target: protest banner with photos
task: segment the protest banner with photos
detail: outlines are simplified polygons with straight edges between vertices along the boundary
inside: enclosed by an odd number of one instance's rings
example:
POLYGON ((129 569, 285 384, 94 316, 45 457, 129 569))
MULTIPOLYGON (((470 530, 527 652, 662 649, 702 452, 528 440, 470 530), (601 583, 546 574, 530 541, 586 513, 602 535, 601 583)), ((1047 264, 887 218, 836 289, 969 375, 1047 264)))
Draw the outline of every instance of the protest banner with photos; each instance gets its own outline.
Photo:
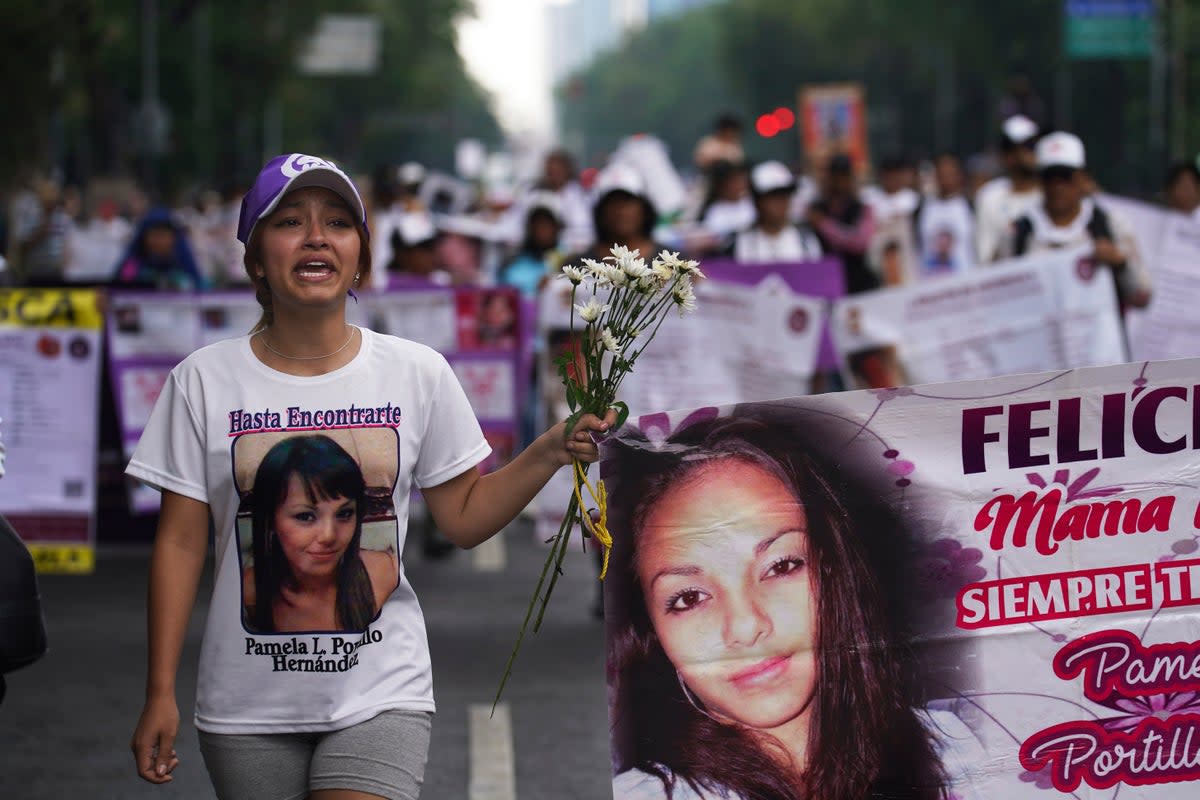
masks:
POLYGON ((97 457, 99 433, 99 399, 102 319, 95 290, 15 289, 0 291, 0 438, 7 449, 5 475, 0 481, 0 510, 30 548, 39 572, 90 573, 94 565, 97 457))
MULTIPOLYGON (((827 304, 845 295, 845 278, 840 259, 826 257, 817 261, 750 264, 737 262, 732 260, 714 259, 704 261, 704 270, 709 279, 717 282, 751 286, 759 284, 769 275, 778 275, 796 294, 826 300, 827 304)), ((821 370, 837 369, 838 364, 837 355, 833 345, 826 315, 821 325, 822 333, 817 358, 817 368, 821 370)))
POLYGON ((363 299, 373 329, 428 345, 446 357, 463 387, 493 452, 481 467, 485 472, 509 461, 520 446, 520 409, 526 394, 528 332, 523 322, 524 311, 518 292, 509 288, 455 288, 432 286, 376 293, 363 299))
POLYGON ((863 388, 949 381, 1123 362, 1127 360, 1125 340, 1118 313, 1113 281, 1103 268, 1097 268, 1083 251, 1033 255, 950 277, 854 295, 835 303, 831 326, 848 387, 863 388))
POLYGON ((604 592, 615 799, 677 796, 962 798, 1000 800, 1067 795, 1095 800, 1185 800, 1200 790, 1200 422, 1200 359, 1116 365, 956 383, 849 392, 652 414, 633 419, 601 448, 613 550, 604 592), (781 754, 802 767, 781 769, 781 754))
POLYGON ((1200 295, 1200 223, 1188 215, 1119 197, 1105 196, 1100 200, 1105 206, 1123 215, 1133 227, 1142 258, 1154 288, 1151 303, 1147 308, 1130 310, 1126 317, 1132 359, 1138 360, 1158 360, 1200 356, 1200 322, 1195 311, 1200 295))

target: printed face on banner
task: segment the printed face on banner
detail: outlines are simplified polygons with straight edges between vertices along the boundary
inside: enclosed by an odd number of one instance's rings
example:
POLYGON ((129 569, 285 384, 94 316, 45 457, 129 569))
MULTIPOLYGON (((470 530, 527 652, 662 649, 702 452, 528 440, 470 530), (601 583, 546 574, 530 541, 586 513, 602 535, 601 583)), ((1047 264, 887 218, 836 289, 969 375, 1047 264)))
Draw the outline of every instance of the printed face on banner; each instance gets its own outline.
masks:
POLYGON ((807 526, 805 511, 790 487, 761 466, 731 458, 712 461, 668 489, 640 522, 637 571, 653 628, 669 661, 676 666, 681 683, 712 716, 755 729, 773 731, 789 726, 803 728, 815 681, 815 610, 813 576, 809 568, 807 526))
POLYGON ((1039 798, 1065 793, 1103 800, 1192 798, 1200 777, 1200 656, 1196 608, 1200 603, 1198 360, 1124 365, 951 384, 846 393, 643 416, 603 446, 614 547, 605 590, 616 797, 667 797, 667 786, 691 783, 731 797, 866 797, 886 786, 889 797, 1039 798), (874 772, 842 767, 875 764, 874 772))
POLYGON ((398 528, 392 494, 397 472, 398 442, 394 428, 337 428, 313 432, 273 431, 241 434, 233 442, 234 467, 242 497, 237 519, 238 543, 242 566, 243 624, 250 633, 360 632, 378 616, 382 604, 398 583, 398 528))

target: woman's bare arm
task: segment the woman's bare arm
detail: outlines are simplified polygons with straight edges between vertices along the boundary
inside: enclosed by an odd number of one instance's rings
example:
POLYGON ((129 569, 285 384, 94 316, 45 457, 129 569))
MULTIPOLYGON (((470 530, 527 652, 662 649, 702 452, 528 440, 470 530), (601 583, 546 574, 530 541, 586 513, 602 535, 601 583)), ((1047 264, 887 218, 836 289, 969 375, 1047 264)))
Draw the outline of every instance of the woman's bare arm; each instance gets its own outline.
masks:
POLYGON ((207 552, 209 511, 208 504, 168 491, 162 491, 162 503, 149 574, 148 605, 148 665, 145 706, 131 742, 138 774, 154 784, 171 781, 170 773, 178 763, 173 747, 179 724, 179 715, 175 696, 176 676, 188 622, 195 600, 207 552))
POLYGON ((544 433, 507 465, 487 475, 481 475, 476 467, 440 485, 424 489, 423 494, 438 528, 453 542, 462 548, 471 548, 485 541, 512 521, 540 490, 557 470, 575 460, 594 463, 598 458, 598 449, 591 437, 592 432, 604 433, 616 422, 616 411, 610 411, 604 421, 591 414, 581 417, 570 437, 566 436, 565 425, 560 423, 544 433))

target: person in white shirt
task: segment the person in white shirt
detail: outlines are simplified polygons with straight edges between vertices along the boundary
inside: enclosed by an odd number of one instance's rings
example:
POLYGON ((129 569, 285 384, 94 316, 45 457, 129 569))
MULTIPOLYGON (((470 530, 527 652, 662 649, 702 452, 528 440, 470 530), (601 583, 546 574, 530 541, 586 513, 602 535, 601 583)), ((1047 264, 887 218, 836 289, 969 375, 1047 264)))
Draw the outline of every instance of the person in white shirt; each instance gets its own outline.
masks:
POLYGON ((216 531, 214 589, 201 651, 195 720, 205 761, 218 796, 230 800, 313 796, 325 792, 344 800, 402 800, 417 796, 427 758, 433 702, 431 666, 423 614, 397 554, 404 550, 411 492, 418 487, 440 531, 461 547, 472 548, 507 526, 562 465, 599 458, 592 434, 608 431, 617 416, 586 416, 570 431, 559 422, 502 468, 483 476, 477 468, 491 451, 452 368, 440 354, 420 344, 349 325, 345 317, 348 292, 370 282, 371 262, 365 205, 348 175, 321 158, 294 153, 269 160, 243 202, 237 236, 246 246, 245 267, 264 313, 251 334, 198 349, 170 372, 126 472, 163 491, 150 572, 148 605, 149 663, 144 706, 131 742, 137 775, 154 784, 168 783, 179 762, 173 746, 180 726, 174 686, 184 637, 206 556, 210 519, 216 531))
POLYGON ((1035 153, 1034 149, 1039 132, 1037 125, 1027 117, 1016 115, 1006 120, 1002 127, 1001 148, 1005 174, 984 184, 975 195, 976 229, 976 254, 978 264, 990 263, 998 258, 1004 241, 1009 234, 1012 223, 1020 216, 1041 202, 1041 187, 1038 179, 1035 153))
POLYGON ((71 257, 65 270, 65 278, 71 283, 104 283, 108 281, 121 258, 134 232, 134 226, 118 213, 118 203, 108 196, 97 201, 93 215, 82 225, 73 227, 69 234, 68 248, 71 257))
POLYGON ((790 205, 796 190, 796 181, 790 170, 779 161, 767 161, 756 166, 750 173, 750 183, 756 215, 754 226, 735 234, 732 257, 742 263, 778 263, 811 261, 819 259, 822 254, 820 243, 815 234, 806 225, 802 227, 790 222, 790 205))
POLYGON ((861 191, 862 200, 871 207, 877 225, 883 227, 896 220, 907 220, 916 211, 921 199, 919 192, 914 188, 916 177, 915 167, 910 159, 899 156, 884 158, 879 165, 879 184, 865 187, 861 191))
POLYGON ((1036 155, 1044 200, 1017 220, 1002 250, 1005 255, 1015 257, 1030 253, 1091 247, 1093 261, 1111 271, 1121 309, 1146 307, 1151 297, 1151 282, 1142 262, 1134 233, 1130 225, 1120 216, 1088 196, 1090 182, 1087 175, 1084 144, 1076 135, 1065 132, 1054 132, 1039 140, 1036 155))
POLYGON ((750 195, 747 171, 743 163, 719 162, 712 167, 708 197, 700 213, 700 223, 709 232, 726 243, 734 233, 752 225, 755 218, 755 207, 750 195))
POLYGON ((921 277, 963 273, 974 265, 974 211, 963 193, 964 177, 962 167, 957 157, 951 154, 941 154, 934 159, 936 193, 925 197, 915 215, 914 224, 918 254, 918 272, 921 277))

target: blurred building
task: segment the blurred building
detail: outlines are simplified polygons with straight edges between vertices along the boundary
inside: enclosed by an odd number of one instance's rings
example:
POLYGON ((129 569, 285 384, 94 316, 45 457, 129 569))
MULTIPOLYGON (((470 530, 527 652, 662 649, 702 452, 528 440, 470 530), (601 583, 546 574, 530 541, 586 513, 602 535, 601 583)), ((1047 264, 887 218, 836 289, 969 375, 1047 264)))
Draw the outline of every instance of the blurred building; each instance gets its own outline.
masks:
POLYGON ((588 64, 598 53, 618 45, 624 33, 642 28, 649 22, 720 1, 716 0, 559 0, 547 5, 547 11, 550 47, 549 59, 553 84, 558 85, 573 72, 588 64))

